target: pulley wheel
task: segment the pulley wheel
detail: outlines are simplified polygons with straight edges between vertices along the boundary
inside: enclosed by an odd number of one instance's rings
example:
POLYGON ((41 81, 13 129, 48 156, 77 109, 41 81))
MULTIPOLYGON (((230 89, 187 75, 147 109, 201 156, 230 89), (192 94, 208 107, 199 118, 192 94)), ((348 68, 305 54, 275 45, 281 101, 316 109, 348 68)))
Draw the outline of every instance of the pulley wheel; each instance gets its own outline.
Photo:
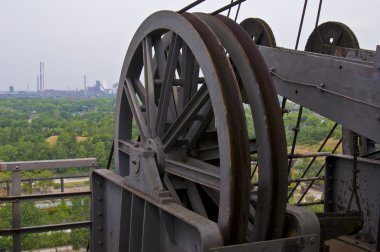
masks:
POLYGON ((125 58, 120 79, 116 107, 115 144, 115 161, 117 173, 123 176, 130 176, 130 156, 123 148, 123 142, 133 142, 137 147, 154 151, 162 182, 172 194, 174 200, 185 207, 218 223, 221 229, 226 244, 240 243, 245 240, 248 219, 250 190, 249 174, 248 137, 243 107, 236 78, 223 48, 212 31, 204 24, 188 15, 183 16, 169 11, 160 11, 148 17, 140 26, 132 39, 125 58), (219 157, 218 161, 199 158, 198 147, 209 138, 217 143, 213 151, 219 157), (139 131, 133 136, 134 123, 139 131))
POLYGON ((274 35, 269 25, 263 20, 259 18, 248 18, 244 20, 239 24, 241 25, 245 31, 246 31, 256 44, 269 47, 276 47, 276 43, 274 35))
POLYGON ((325 52, 324 45, 351 48, 359 48, 359 44, 357 39, 355 35, 351 29, 343 23, 337 22, 325 22, 314 29, 309 37, 305 47, 305 51, 328 54, 333 54, 325 52))
POLYGON ((264 61, 253 41, 244 31, 240 26, 230 19, 220 15, 214 16, 201 13, 194 14, 201 19, 215 32, 230 58, 235 68, 235 73, 241 82, 241 92, 246 94, 248 104, 251 110, 250 116, 253 122, 255 137, 251 142, 255 142, 257 146, 255 153, 257 156, 259 168, 257 186, 253 186, 254 201, 253 212, 251 219, 252 226, 248 233, 248 239, 250 242, 268 239, 281 238, 286 205, 287 177, 287 156, 285 134, 281 113, 277 101, 277 97, 272 79, 264 61))

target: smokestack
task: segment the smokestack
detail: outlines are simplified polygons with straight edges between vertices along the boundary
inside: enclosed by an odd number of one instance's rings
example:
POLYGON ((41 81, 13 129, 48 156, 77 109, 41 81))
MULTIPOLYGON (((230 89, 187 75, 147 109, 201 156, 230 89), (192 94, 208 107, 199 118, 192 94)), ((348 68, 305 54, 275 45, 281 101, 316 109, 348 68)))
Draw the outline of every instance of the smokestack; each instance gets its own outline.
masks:
POLYGON ((42 62, 42 90, 45 90, 45 81, 44 76, 45 78, 44 69, 44 62, 42 62))
POLYGON ((44 91, 45 87, 44 74, 44 62, 40 62, 40 67, 39 82, 39 89, 40 91, 44 91))
POLYGON ((39 86, 40 88, 39 75, 37 75, 37 76, 37 91, 38 93, 40 91, 39 86))
POLYGON ((86 75, 84 75, 84 90, 86 93, 86 75))
POLYGON ((39 84, 39 90, 42 91, 42 62, 40 62, 40 68, 39 81, 40 79, 39 84))

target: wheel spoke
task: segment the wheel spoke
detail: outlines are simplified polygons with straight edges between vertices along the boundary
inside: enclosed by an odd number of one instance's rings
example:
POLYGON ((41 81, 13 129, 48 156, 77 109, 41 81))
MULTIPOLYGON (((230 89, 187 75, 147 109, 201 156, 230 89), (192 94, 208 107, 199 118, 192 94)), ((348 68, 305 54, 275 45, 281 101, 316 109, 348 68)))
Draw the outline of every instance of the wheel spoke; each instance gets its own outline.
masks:
POLYGON ((169 50, 167 63, 161 88, 161 91, 157 115, 155 127, 157 135, 161 136, 164 132, 168 109, 169 107, 169 103, 171 99, 172 89, 173 80, 175 75, 175 70, 177 65, 178 57, 182 43, 180 37, 174 34, 173 33, 172 39, 169 50))
POLYGON ((220 197, 219 192, 215 190, 205 186, 201 186, 204 191, 210 198, 215 205, 219 206, 220 202, 220 197))
POLYGON ((152 55, 152 41, 150 37, 146 37, 143 41, 143 50, 144 68, 145 90, 145 103, 147 115, 147 122, 148 128, 150 132, 151 137, 155 137, 155 125, 157 114, 157 108, 155 103, 154 82, 153 76, 152 55))
POLYGON ((193 123, 188 132, 185 138, 187 141, 187 149, 189 150, 196 144, 200 137, 202 135, 209 125, 213 117, 213 112, 212 108, 211 103, 212 102, 208 101, 205 106, 201 109, 198 115, 198 116, 202 120, 199 120, 193 123))
MULTIPOLYGON (((156 40, 154 46, 155 54, 153 60, 153 68, 155 75, 158 79, 154 80, 160 85, 156 87, 156 91, 159 96, 160 94, 161 86, 164 78, 167 64, 168 49, 173 36, 173 32, 168 32, 161 37, 156 40)), ((171 98, 169 102, 169 106, 167 114, 167 119, 171 122, 175 120, 176 116, 176 111, 175 107, 174 94, 170 93, 171 98)), ((173 85, 176 84, 176 80, 173 80, 173 85)), ((180 66, 177 64, 177 68, 180 66)))
POLYGON ((162 139, 164 146, 164 150, 166 151, 171 148, 179 136, 190 124, 196 116, 201 109, 206 103, 209 99, 208 91, 206 85, 203 85, 198 91, 191 99, 177 118, 165 134, 162 139))
POLYGON ((256 44, 260 44, 262 38, 264 33, 262 27, 259 31, 258 29, 258 34, 255 36, 254 41, 256 44))
MULTIPOLYGON (((216 141, 216 143, 203 147, 198 148, 197 151, 197 158, 200 160, 204 161, 208 161, 217 159, 221 158, 219 156, 219 146, 216 141)), ((250 154, 256 154, 257 152, 257 150, 256 139, 251 139, 249 140, 250 154)))
POLYGON ((158 39, 154 45, 155 54, 154 57, 153 65, 153 69, 156 70, 162 79, 165 74, 165 67, 167 63, 166 61, 166 57, 165 53, 167 48, 170 43, 172 35, 172 33, 170 32, 165 34, 162 38, 158 39))
POLYGON ((218 190, 220 190, 220 181, 219 168, 210 164, 201 161, 196 159, 191 158, 187 158, 186 162, 182 162, 168 159, 165 164, 165 170, 166 172, 183 178, 205 186, 218 190))
POLYGON ((141 82, 138 78, 134 78, 132 79, 133 85, 138 96, 142 103, 145 104, 145 89, 141 82))
POLYGON ((124 87, 124 91, 127 97, 129 103, 138 128, 139 130, 141 139, 145 140, 150 137, 150 135, 143 115, 139 104, 136 97, 136 93, 134 89, 132 81, 128 78, 125 80, 124 87))
POLYGON ((178 106, 180 110, 184 108, 195 92, 197 88, 199 76, 199 66, 195 60, 194 56, 188 46, 184 45, 182 49, 181 68, 180 77, 183 81, 182 94, 178 103, 178 106))
POLYGON ((207 218, 207 213, 202 201, 201 197, 195 183, 188 181, 187 184, 187 194, 189 198, 192 208, 195 212, 207 218))

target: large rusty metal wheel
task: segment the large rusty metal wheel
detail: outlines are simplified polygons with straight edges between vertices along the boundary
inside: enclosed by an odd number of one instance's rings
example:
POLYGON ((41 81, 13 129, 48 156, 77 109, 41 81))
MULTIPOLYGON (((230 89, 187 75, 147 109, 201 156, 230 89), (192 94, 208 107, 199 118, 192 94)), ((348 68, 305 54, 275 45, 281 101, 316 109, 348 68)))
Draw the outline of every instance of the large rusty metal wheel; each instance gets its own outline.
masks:
POLYGON ((116 108, 115 147, 116 172, 123 176, 130 176, 130 155, 123 147, 125 143, 131 143, 138 148, 154 150, 156 163, 162 180, 176 202, 218 223, 224 236, 225 244, 239 243, 245 239, 249 209, 249 157, 248 138, 243 107, 236 78, 224 50, 208 27, 190 16, 184 17, 174 12, 162 11, 149 16, 141 25, 132 39, 125 58, 120 79, 116 108), (198 149, 208 140, 215 141, 214 152, 219 159, 202 159, 198 149), (134 139, 133 124, 139 129, 134 139))
MULTIPOLYGON (((287 155, 285 135, 281 113, 278 103, 275 89, 268 70, 264 61, 252 40, 239 25, 230 19, 220 15, 214 16, 206 14, 199 13, 194 14, 208 25, 215 32, 230 58, 235 68, 235 73, 240 81, 240 86, 241 92, 245 94, 246 100, 251 112, 248 116, 252 119, 255 133, 255 138, 251 139, 251 143, 255 143, 256 148, 251 149, 251 154, 255 155, 257 159, 258 180, 252 187, 252 192, 251 225, 248 230, 247 237, 249 241, 258 241, 268 239, 280 238, 282 234, 286 208, 287 174, 287 155)), ((252 173, 254 169, 252 166, 252 173)))

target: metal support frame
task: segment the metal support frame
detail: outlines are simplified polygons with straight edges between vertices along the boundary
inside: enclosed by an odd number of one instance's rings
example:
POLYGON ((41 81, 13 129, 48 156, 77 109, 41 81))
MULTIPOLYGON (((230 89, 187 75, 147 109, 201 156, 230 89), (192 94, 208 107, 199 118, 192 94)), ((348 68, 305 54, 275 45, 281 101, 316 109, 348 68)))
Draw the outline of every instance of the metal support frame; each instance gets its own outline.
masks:
MULTIPOLYGON (((70 229, 77 228, 90 227, 91 222, 86 221, 84 222, 68 223, 52 225, 47 225, 28 227, 22 227, 21 218, 22 214, 21 203, 23 201, 31 201, 40 199, 57 198, 61 198, 77 196, 88 196, 92 193, 90 191, 69 193, 36 194, 32 195, 22 195, 21 188, 21 171, 28 171, 38 169, 52 169, 78 167, 88 167, 90 172, 96 167, 97 162, 96 158, 85 158, 81 159, 53 160, 34 161, 8 162, 0 163, 0 172, 11 171, 12 175, 11 196, 5 197, 0 197, 0 202, 8 203, 12 203, 12 211, 13 225, 11 229, 6 229, 0 230, 0 236, 4 236, 13 235, 13 252, 21 252, 21 235, 27 233, 45 232, 49 231, 70 229)), ((9 182, 7 180, 7 188, 9 187, 9 182)), ((61 192, 63 185, 61 182, 61 192)), ((6 194, 10 193, 8 189, 6 194)))
POLYGON ((380 136, 379 132, 380 122, 380 91, 379 87, 380 79, 380 69, 376 68, 373 63, 319 54, 284 49, 258 46, 267 64, 271 71, 278 94, 289 99, 349 128, 354 131, 377 142, 380 142, 380 136))
POLYGON ((380 162, 361 158, 357 158, 356 170, 353 174, 354 158, 350 156, 336 155, 326 157, 325 207, 325 212, 343 213, 347 213, 347 210, 360 212, 359 205, 365 207, 365 211, 362 213, 364 219, 363 228, 360 232, 358 237, 370 243, 374 244, 378 237, 378 224, 380 220, 379 210, 380 208, 380 186, 379 182, 380 172, 380 162), (357 193, 359 202, 356 199, 352 200, 352 194, 355 189, 357 193), (356 188, 352 188, 354 177, 352 176, 356 176, 357 185, 356 188))
POLYGON ((160 189, 159 200, 154 199, 142 191, 137 190, 129 185, 126 179, 108 170, 97 170, 92 173, 92 187, 93 191, 92 200, 93 204, 92 213, 92 221, 93 225, 92 234, 92 243, 91 251, 144 251, 148 252, 157 251, 209 251, 210 248, 220 246, 223 244, 221 232, 217 224, 197 214, 196 214, 174 202, 171 197, 168 197, 168 192, 160 189))

